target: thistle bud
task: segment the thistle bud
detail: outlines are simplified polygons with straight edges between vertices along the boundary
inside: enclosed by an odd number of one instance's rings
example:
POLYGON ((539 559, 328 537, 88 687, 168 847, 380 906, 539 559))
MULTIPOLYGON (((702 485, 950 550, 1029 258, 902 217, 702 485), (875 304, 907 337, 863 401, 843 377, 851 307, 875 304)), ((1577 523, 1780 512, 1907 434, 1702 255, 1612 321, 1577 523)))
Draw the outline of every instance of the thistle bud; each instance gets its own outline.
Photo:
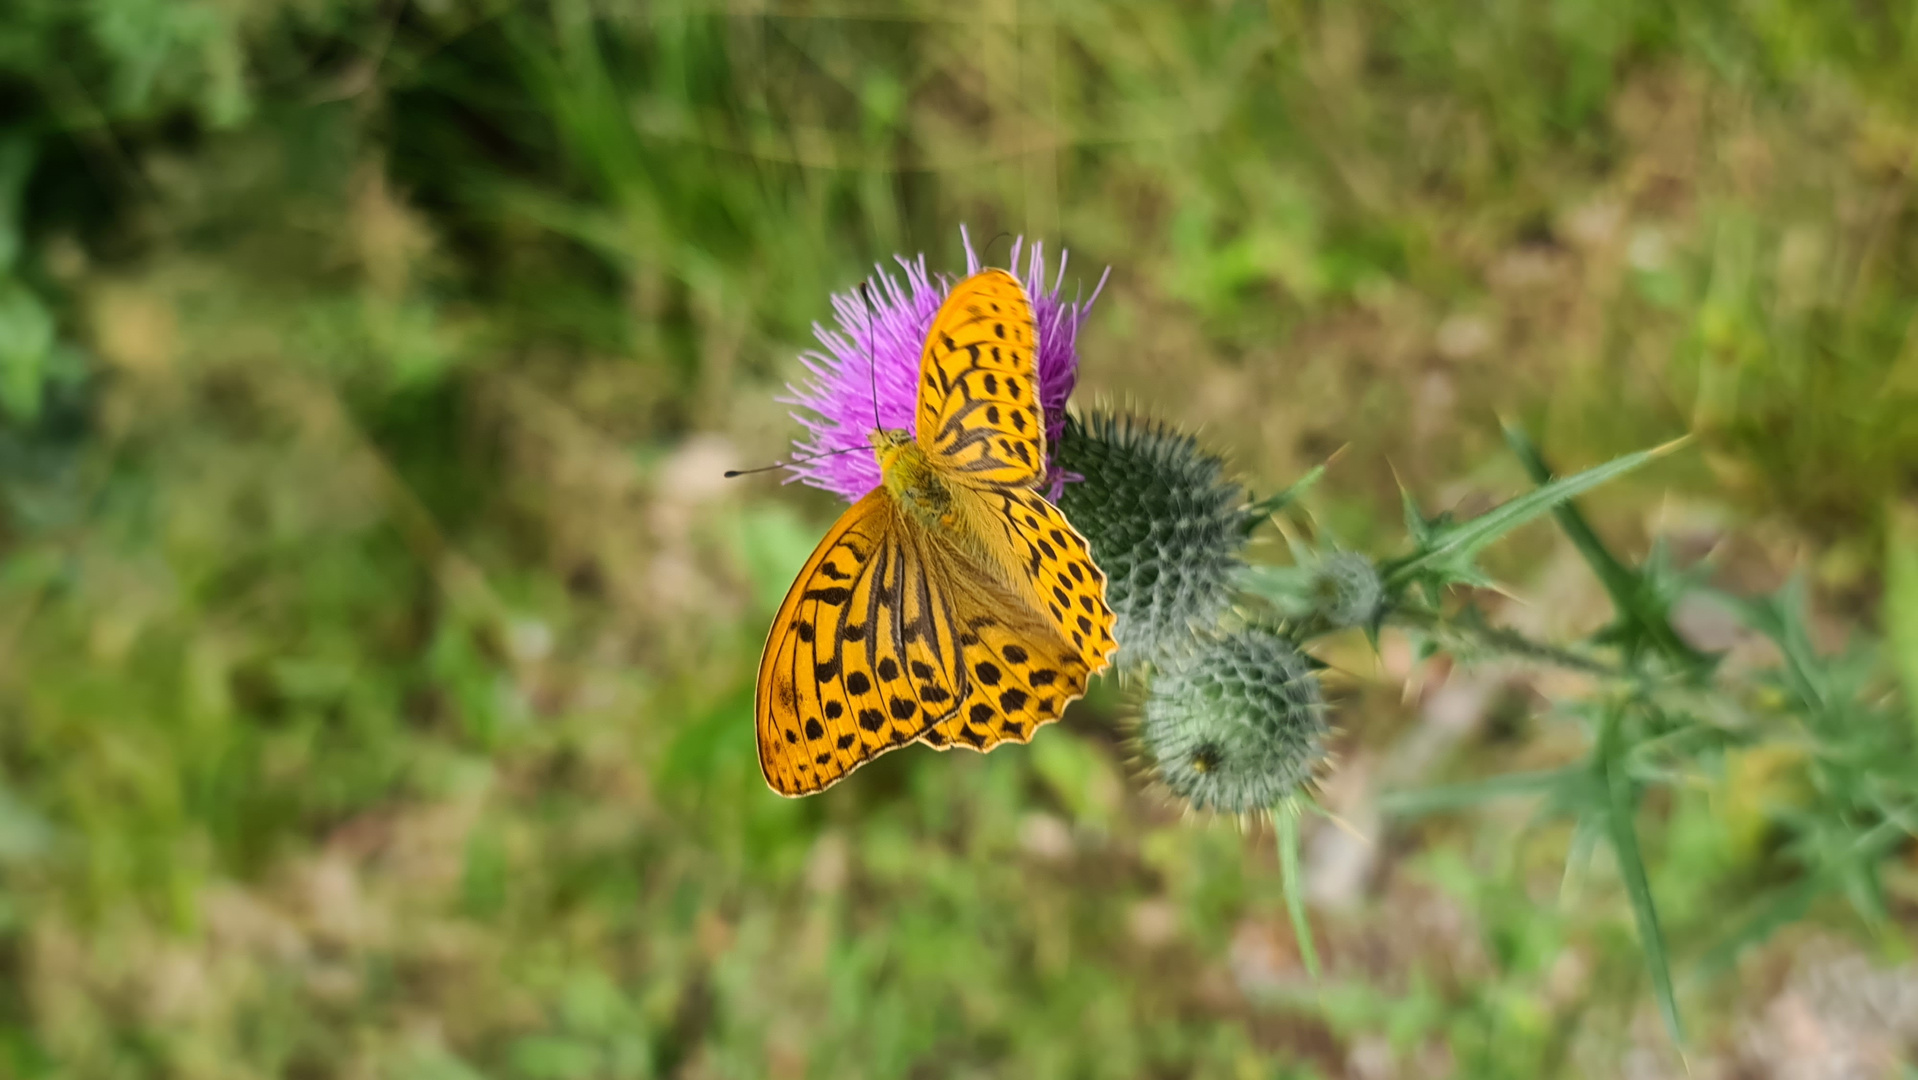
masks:
POLYGON ((1088 540, 1095 563, 1108 575, 1107 599, 1115 613, 1120 665, 1162 664, 1189 648, 1195 631, 1212 628, 1228 606, 1248 523, 1244 489, 1226 477, 1223 460, 1202 450, 1195 439, 1158 423, 1130 415, 1099 412, 1085 418, 1070 417, 1054 456, 1063 469, 1083 479, 1066 484, 1058 505, 1088 540))
POLYGON ((1328 724, 1326 706, 1314 663, 1288 639, 1265 629, 1249 628, 1202 640, 1156 673, 1143 712, 1140 740, 1158 778, 1174 794, 1197 810, 1241 814, 1270 809, 1309 780, 1324 758, 1328 724))
POLYGON ((1357 626, 1370 626, 1377 620, 1385 605, 1385 588, 1377 569, 1369 558, 1357 552, 1343 551, 1326 556, 1316 568, 1312 582, 1313 604, 1326 625, 1340 629, 1357 626))

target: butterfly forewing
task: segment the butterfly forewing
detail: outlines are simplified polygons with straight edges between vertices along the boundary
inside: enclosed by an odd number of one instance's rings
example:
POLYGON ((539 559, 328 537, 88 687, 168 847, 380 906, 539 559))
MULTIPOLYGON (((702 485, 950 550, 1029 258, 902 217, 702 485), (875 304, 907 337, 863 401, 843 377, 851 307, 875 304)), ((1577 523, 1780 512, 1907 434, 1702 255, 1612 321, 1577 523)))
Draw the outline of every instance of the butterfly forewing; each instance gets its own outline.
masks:
POLYGON ((877 755, 911 742, 952 713, 964 692, 955 673, 960 634, 940 585, 928 575, 924 539, 911 532, 882 487, 848 510, 817 548, 777 614, 761 662, 756 697, 757 735, 762 772, 769 785, 786 796, 821 791, 877 755))
POLYGON ((1046 448, 1036 362, 1037 332, 1031 305, 1020 282, 1005 270, 987 269, 957 284, 934 318, 921 358, 916 433, 919 443, 962 484, 1021 487, 1037 482, 1044 470, 1046 448))

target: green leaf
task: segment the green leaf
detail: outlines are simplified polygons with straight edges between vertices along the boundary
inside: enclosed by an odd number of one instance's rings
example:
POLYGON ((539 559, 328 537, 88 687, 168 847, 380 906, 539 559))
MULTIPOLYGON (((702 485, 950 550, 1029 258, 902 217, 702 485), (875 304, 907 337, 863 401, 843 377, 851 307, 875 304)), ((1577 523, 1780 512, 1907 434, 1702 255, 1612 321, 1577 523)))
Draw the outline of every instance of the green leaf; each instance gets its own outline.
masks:
POLYGON ((1893 665, 1902 683, 1909 720, 1918 728, 1918 507, 1904 505, 1893 507, 1889 515, 1886 557, 1886 592, 1883 618, 1893 665))
POLYGON ((1316 981, 1320 975, 1320 968, 1310 925, 1304 908, 1302 875, 1299 863, 1300 833, 1299 823, 1303 812, 1302 799, 1293 795, 1274 809, 1282 882, 1288 913, 1303 962, 1310 977, 1316 981))
POLYGON ((54 830, 36 811, 15 797, 4 786, 0 786, 0 868, 29 861, 43 854, 50 848, 54 830))
POLYGON ((1606 715, 1594 764, 1602 773, 1609 799, 1608 820, 1610 837, 1633 912, 1656 999, 1666 1025, 1675 1043, 1682 1048, 1685 1040, 1670 973, 1669 958, 1637 838, 1635 820, 1638 798, 1637 788, 1625 768, 1621 731, 1622 719, 1615 710, 1606 715))
POLYGON ((1470 560, 1488 544, 1584 492, 1638 468, 1678 448, 1686 440, 1680 439, 1651 449, 1627 455, 1571 476, 1559 478, 1465 522, 1436 526, 1431 524, 1413 525, 1418 509, 1406 495, 1408 522, 1419 548, 1411 555, 1390 565, 1386 576, 1389 585, 1402 585, 1423 573, 1434 572, 1461 577, 1477 574, 1470 560))
POLYGON ((36 295, 24 285, 0 273, 0 414, 19 420, 31 420, 39 413, 48 360, 54 341, 54 323, 52 317, 36 295))
POLYGON ((32 137, 21 130, 0 135, 0 275, 12 270, 20 252, 24 247, 21 226, 21 197, 35 161, 37 148, 32 137))

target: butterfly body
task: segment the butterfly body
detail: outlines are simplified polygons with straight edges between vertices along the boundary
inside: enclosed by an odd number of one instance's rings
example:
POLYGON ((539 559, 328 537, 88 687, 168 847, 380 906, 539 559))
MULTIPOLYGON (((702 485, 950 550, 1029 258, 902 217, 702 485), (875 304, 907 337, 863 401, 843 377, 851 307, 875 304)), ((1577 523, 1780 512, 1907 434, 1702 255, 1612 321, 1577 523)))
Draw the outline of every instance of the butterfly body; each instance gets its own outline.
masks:
POLYGON ((1036 330, 1023 288, 1005 271, 988 270, 957 284, 932 323, 920 362, 916 428, 873 431, 882 482, 845 512, 816 550, 781 606, 762 654, 755 704, 760 762, 768 785, 785 796, 821 791, 875 756, 913 742, 986 751, 1006 741, 1028 742, 1038 726, 1056 719, 1116 650, 1103 575, 1089 557, 1085 541, 1033 486, 1043 477, 1045 438, 1036 367, 1036 330))
POLYGON ((873 440, 880 446, 879 459, 882 477, 881 486, 903 512, 926 530, 956 529, 958 522, 954 517, 955 493, 929 455, 915 443, 909 433, 895 430, 876 432, 873 440))

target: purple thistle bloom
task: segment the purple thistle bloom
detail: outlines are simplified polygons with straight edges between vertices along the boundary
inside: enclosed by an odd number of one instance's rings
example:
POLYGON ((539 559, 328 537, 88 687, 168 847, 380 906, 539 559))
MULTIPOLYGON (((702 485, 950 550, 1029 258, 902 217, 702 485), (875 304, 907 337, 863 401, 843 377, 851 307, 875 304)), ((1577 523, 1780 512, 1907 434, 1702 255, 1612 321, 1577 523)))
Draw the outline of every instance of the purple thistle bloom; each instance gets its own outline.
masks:
MULTIPOLYGON (((792 414, 811 434, 793 443, 798 456, 825 455, 788 464, 792 478, 856 501, 881 483, 881 472, 869 438, 874 428, 910 430, 914 426, 920 356, 933 319, 955 281, 928 272, 923 253, 916 261, 894 256, 906 276, 906 286, 877 267, 865 293, 832 294, 837 330, 815 323, 814 332, 825 351, 809 350, 800 356, 811 376, 780 400, 810 411, 792 414)), ((1065 405, 1076 382, 1076 335, 1106 280, 1104 274, 1088 299, 1065 302, 1059 293, 1067 261, 1063 253, 1050 291, 1045 290, 1043 245, 1033 243, 1021 280, 1033 304, 1039 342, 1037 364, 1049 448, 1056 446, 1064 427, 1065 405)), ((1065 480, 1055 463, 1048 461, 1047 485, 1056 499, 1065 480)), ((962 226, 968 276, 982 268, 962 226)), ((1009 263, 1016 268, 1023 248, 1023 236, 1013 242, 1009 263)))

